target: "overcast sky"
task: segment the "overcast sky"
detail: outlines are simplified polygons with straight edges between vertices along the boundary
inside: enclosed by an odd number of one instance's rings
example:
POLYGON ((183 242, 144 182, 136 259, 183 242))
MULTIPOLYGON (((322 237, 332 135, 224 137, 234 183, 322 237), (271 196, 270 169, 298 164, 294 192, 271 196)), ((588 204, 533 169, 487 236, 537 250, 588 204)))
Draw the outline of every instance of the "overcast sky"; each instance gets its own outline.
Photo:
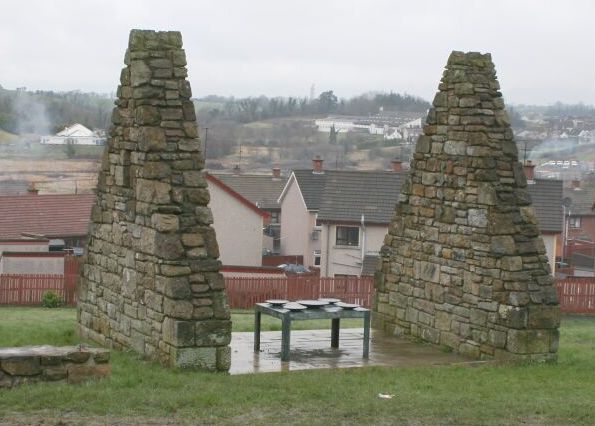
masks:
POLYGON ((181 30, 188 59, 189 75, 195 97, 211 94, 245 96, 308 96, 313 83, 317 93, 332 89, 340 98, 371 91, 405 92, 432 100, 450 50, 491 52, 506 101, 512 103, 550 104, 557 101, 595 104, 595 2, 574 0, 529 1, 517 0, 480 1, 368 0, 351 1, 303 0, 159 0, 3 0, 0 18, 0 85, 9 89, 20 87, 59 91, 78 90, 115 93, 130 29, 181 30))

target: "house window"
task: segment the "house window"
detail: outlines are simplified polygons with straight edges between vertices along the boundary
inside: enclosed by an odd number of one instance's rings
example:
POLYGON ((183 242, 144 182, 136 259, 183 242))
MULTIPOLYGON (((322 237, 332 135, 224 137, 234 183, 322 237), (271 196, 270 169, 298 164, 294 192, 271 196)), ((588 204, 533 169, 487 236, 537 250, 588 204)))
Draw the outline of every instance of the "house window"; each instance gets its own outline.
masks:
POLYGON ((581 217, 569 217, 568 221, 570 229, 571 228, 580 228, 581 226, 581 217))
POLYGON ((270 214, 270 219, 272 224, 276 224, 280 223, 280 212, 276 211, 271 211, 270 214))
POLYGON ((321 262, 321 251, 319 250, 315 250, 313 254, 313 265, 316 266, 320 266, 321 262))
POLYGON ((349 246, 359 246, 359 227, 337 226, 336 231, 336 245, 349 246))

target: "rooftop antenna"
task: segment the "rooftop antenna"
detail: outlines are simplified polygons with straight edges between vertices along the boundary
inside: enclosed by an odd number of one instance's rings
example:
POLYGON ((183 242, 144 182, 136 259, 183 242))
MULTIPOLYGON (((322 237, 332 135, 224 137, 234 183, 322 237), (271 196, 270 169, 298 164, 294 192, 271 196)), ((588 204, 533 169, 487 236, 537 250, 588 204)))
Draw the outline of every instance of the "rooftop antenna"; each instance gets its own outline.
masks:
POLYGON ((524 144, 523 151, 524 152, 523 157, 523 165, 526 164, 527 158, 527 150, 528 141, 526 140, 524 140, 524 144))

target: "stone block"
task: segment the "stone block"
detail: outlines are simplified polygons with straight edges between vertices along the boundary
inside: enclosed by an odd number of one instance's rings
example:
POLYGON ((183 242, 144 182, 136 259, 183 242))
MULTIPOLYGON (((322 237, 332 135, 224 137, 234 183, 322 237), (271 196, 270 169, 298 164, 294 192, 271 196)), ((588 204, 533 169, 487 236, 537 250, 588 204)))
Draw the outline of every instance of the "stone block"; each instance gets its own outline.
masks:
POLYGON ((152 75, 150 67, 144 61, 140 60, 133 60, 130 64, 130 86, 135 87, 149 83, 152 75))
MULTIPOLYGON (((142 151, 152 151, 159 150, 159 146, 165 148, 164 141, 161 141, 161 137, 156 130, 146 132, 144 127, 139 128, 141 129, 137 129, 134 137, 131 136, 134 140, 141 143, 140 147, 142 151), (160 139, 155 140, 151 140, 151 137, 156 135, 160 139)), ((141 105, 135 109, 135 119, 138 124, 143 126, 158 126, 161 120, 158 108, 150 105, 141 105)), ((160 129, 164 137, 165 136, 162 130, 160 129)))
POLYGON ((498 312, 500 320, 499 323, 505 326, 515 329, 523 329, 527 327, 528 316, 528 312, 527 308, 523 307, 510 306, 501 304, 499 307, 498 312))
POLYGON ((228 345, 223 347, 216 347, 217 353, 216 352, 217 359, 217 370, 222 371, 228 371, 231 366, 231 349, 228 345))
POLYGON ((440 283, 440 269, 439 265, 430 262, 422 261, 414 261, 415 269, 415 273, 414 277, 415 279, 427 281, 436 283, 440 283))
POLYGON ((196 346, 224 346, 229 344, 231 340, 231 321, 227 320, 210 320, 208 321, 204 321, 196 322, 195 336, 196 342, 196 346))
POLYGON ((151 216, 151 224, 157 231, 166 233, 178 231, 180 225, 179 222, 179 218, 177 215, 156 213, 151 216))
POLYGON ((163 334, 163 339, 168 343, 176 347, 184 347, 195 346, 195 321, 182 321, 172 318, 166 317, 163 322, 162 332, 163 334))
POLYGON ((167 183, 153 180, 141 179, 136 180, 136 199, 139 201, 156 204, 169 204, 171 201, 170 190, 171 192, 171 185, 167 183))
POLYGON ((65 380, 68 374, 66 366, 62 365, 56 366, 49 366, 44 368, 42 374, 42 379, 48 381, 56 381, 65 380))
POLYGON ((158 292, 173 299, 188 299, 191 295, 190 284, 187 276, 155 276, 155 287, 158 292))
POLYGON ((183 262, 183 264, 168 264, 164 263, 159 266, 159 269, 162 274, 166 276, 183 276, 191 274, 191 268, 185 264, 187 262, 183 262))
POLYGON ((494 330, 493 329, 488 331, 488 342, 495 348, 504 348, 506 345, 507 338, 507 334, 506 332, 494 330))
POLYGON ((470 320, 471 324, 472 324, 480 326, 485 326, 487 319, 487 312, 477 308, 473 308, 470 312, 470 320))
POLYGON ((193 314, 194 308, 193 304, 189 300, 173 299, 166 297, 165 296, 163 306, 163 313, 167 316, 177 319, 187 319, 189 320, 193 318, 193 314))
POLYGON ((187 234, 183 234, 182 237, 182 242, 184 246, 189 247, 199 247, 204 246, 204 238, 202 234, 198 233, 189 233, 187 234))
POLYGON ((64 360, 67 361, 75 363, 84 363, 88 361, 91 357, 91 352, 84 349, 81 349, 77 350, 70 351, 64 356, 64 360))
POLYGON ((480 346, 471 342, 467 341, 460 344, 457 349, 460 354, 472 358, 476 359, 480 357, 480 346))
POLYGON ((33 376, 41 373, 40 357, 36 356, 21 356, 23 357, 4 358, 0 359, 0 368, 5 372, 13 376, 33 376))
POLYGON ((501 235, 497 236, 493 236, 491 240, 490 249, 491 253, 496 256, 508 256, 516 254, 516 245, 515 241, 513 237, 509 235, 501 235))
POLYGON ((545 305, 528 306, 528 319, 527 324, 529 328, 536 329, 551 329, 558 328, 560 324, 560 308, 556 305, 551 306, 545 305))
POLYGON ((550 341, 551 333, 547 330, 519 330, 511 329, 508 331, 506 349, 511 352, 518 354, 531 354, 548 353, 550 350, 550 341))
POLYGON ((197 348, 172 348, 172 362, 173 366, 181 368, 198 368, 215 371, 217 370, 217 348, 213 347, 201 347, 197 348))
POLYGON ((91 365, 81 364, 72 364, 67 367, 67 380, 69 384, 79 384, 90 380, 94 380, 108 377, 111 373, 111 365, 106 363, 104 364, 91 365))

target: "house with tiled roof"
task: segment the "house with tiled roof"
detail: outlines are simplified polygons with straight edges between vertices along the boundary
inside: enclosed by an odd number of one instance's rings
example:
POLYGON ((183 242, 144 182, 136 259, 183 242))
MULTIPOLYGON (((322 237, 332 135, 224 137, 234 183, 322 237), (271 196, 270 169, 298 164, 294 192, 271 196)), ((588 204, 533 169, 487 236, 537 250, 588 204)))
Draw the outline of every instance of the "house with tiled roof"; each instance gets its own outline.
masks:
POLYGON ((313 160, 313 170, 294 170, 289 177, 285 186, 278 200, 281 207, 281 219, 280 248, 281 254, 286 256, 299 255, 303 256, 303 264, 307 267, 320 267, 321 258, 320 225, 317 221, 317 216, 320 206, 320 202, 322 193, 328 173, 323 170, 323 160, 318 157, 313 160))
POLYGON ((280 168, 274 167, 271 175, 259 174, 249 174, 238 171, 234 173, 212 173, 210 174, 254 204, 255 206, 269 214, 269 219, 266 225, 266 233, 273 238, 273 246, 270 251, 277 255, 280 251, 281 208, 278 199, 288 179, 282 176, 280 168))
POLYGON ((271 216, 213 174, 205 174, 210 195, 209 206, 213 215, 213 224, 218 242, 221 262, 225 265, 244 266, 261 266, 263 250, 272 248, 272 238, 264 234, 263 229, 271 216))
MULTIPOLYGON (((378 252, 382 245, 400 195, 400 189, 405 177, 399 166, 399 162, 395 162, 393 171, 349 171, 323 170, 321 159, 314 159, 312 170, 295 170, 290 177, 281 197, 283 227, 281 237, 282 255, 303 254, 305 265, 319 267, 322 276, 371 275, 375 270, 378 252)), ((531 195, 552 270, 555 266, 556 254, 556 239, 562 232, 562 181, 528 179, 528 190, 531 195)))
POLYGON ((50 194, 38 195, 33 193, 28 195, 12 196, 6 196, 0 197, 0 239, 18 239, 24 234, 32 234, 51 239, 62 239, 67 247, 85 247, 92 206, 96 198, 94 194, 50 194))
POLYGON ((563 191, 565 210, 565 232, 560 239, 559 244, 560 249, 558 255, 570 266, 575 268, 574 275, 595 275, 595 182, 575 179, 565 184, 563 191))

